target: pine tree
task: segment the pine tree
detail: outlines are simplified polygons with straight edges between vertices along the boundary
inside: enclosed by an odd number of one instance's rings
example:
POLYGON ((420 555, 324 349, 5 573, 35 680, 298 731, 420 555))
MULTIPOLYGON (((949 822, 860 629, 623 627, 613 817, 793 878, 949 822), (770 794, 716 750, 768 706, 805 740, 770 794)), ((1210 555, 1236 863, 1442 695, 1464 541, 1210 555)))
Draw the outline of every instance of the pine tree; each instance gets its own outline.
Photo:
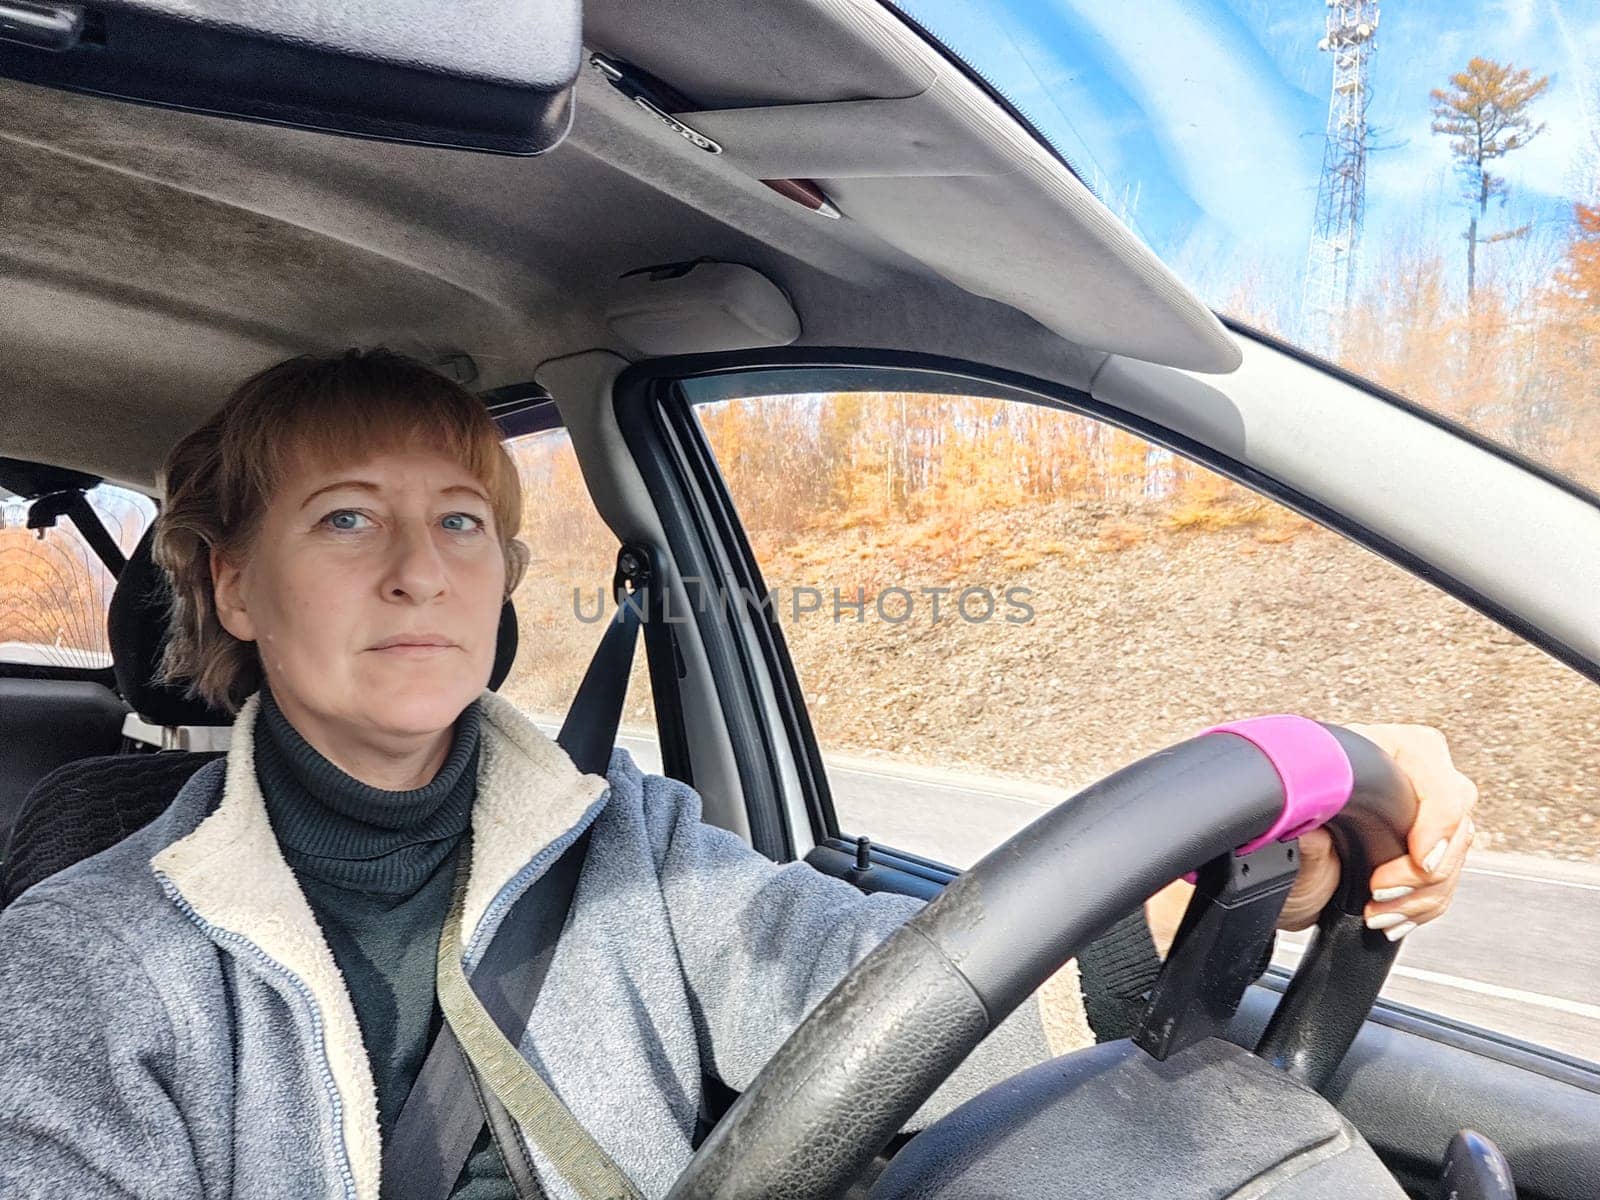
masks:
POLYGON ((1464 181, 1463 197, 1473 206, 1467 233, 1467 286, 1469 303, 1476 289, 1477 245, 1522 237, 1529 231, 1527 226, 1485 237, 1479 234, 1480 223, 1486 215, 1490 199, 1499 196, 1503 205, 1508 181, 1490 170, 1491 162, 1524 147, 1546 128, 1542 122, 1535 124, 1529 109, 1550 84, 1548 75, 1533 80, 1530 71, 1476 56, 1470 60, 1465 71, 1451 75, 1449 89, 1432 89, 1433 132, 1451 136, 1450 148, 1464 181))

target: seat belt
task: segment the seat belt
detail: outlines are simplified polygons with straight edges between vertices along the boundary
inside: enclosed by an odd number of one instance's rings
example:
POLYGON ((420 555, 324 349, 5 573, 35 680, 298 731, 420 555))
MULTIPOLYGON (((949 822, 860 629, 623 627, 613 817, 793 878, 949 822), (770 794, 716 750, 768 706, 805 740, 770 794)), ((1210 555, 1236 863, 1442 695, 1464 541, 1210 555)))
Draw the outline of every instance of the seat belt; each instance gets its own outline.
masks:
MULTIPOLYGON (((448 1020, 442 1022, 411 1090, 383 1148, 380 1195, 385 1200, 443 1200, 448 1196, 485 1124, 485 1113, 471 1069, 448 1020)), ((472 977, 472 986, 483 994, 483 1005, 507 1036, 520 1038, 550 963, 570 905, 589 840, 587 829, 519 899, 507 914, 472 977)), ((470 837, 459 852, 470 858, 470 837)), ((446 921, 461 917, 447 913, 446 921)))
POLYGON ((438 947, 438 999, 447 1021, 481 1088, 479 1096, 496 1137, 509 1175, 524 1200, 542 1195, 530 1164, 526 1161, 519 1131, 551 1161, 553 1166, 581 1200, 641 1200, 639 1192, 600 1145, 581 1125, 539 1072, 522 1055, 515 1040, 496 1024, 475 989, 469 984, 461 963, 460 927, 470 871, 458 863, 451 904, 438 947), (497 1119, 494 1101, 501 1103, 514 1125, 497 1119))
MULTIPOLYGON (((382 1200, 445 1200, 485 1124, 485 1108, 496 1104, 492 1095, 480 1096, 465 1054, 448 1018, 440 1027, 382 1152, 381 1188, 382 1200)), ((568 912, 589 839, 587 829, 510 908, 472 976, 468 992, 481 1003, 494 1032, 515 1043, 523 1034, 568 912)), ((589 666, 556 739, 581 772, 605 776, 620 723, 641 622, 640 608, 621 602, 589 666)), ((501 1136, 501 1150, 520 1193, 530 1195, 516 1178, 522 1146, 506 1146, 501 1136)), ((462 846, 457 877, 465 877, 470 845, 462 846)), ((458 911, 447 914, 445 928, 461 919, 458 911)))

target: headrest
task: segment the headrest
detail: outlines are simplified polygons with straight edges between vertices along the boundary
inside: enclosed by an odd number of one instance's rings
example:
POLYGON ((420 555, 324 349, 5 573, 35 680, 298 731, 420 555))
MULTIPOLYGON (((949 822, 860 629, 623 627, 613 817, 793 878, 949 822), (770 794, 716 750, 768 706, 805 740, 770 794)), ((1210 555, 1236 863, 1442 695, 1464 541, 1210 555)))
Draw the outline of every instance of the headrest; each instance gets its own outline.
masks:
MULTIPOLYGON (((170 595, 165 574, 152 558, 153 528, 142 537, 119 576, 108 614, 108 630, 116 681, 123 698, 136 713, 150 723, 163 726, 230 726, 233 715, 185 694, 183 683, 164 685, 153 682, 166 636, 170 595)), ((495 660, 488 686, 497 690, 509 673, 518 649, 518 627, 512 604, 508 601, 501 611, 495 660)))

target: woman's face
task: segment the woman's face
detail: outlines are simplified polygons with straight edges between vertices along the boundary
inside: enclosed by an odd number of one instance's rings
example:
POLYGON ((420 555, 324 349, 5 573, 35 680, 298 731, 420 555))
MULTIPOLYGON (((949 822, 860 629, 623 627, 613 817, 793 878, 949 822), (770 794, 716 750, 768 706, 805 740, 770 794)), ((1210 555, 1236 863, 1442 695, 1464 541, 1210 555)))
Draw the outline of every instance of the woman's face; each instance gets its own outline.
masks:
POLYGON ((243 563, 231 563, 214 552, 212 562, 219 617, 233 636, 255 642, 273 694, 287 717, 319 748, 349 739, 401 749, 449 727, 486 684, 491 672, 506 578, 504 557, 484 485, 455 460, 425 451, 381 454, 361 463, 334 468, 306 467, 277 488, 243 563))

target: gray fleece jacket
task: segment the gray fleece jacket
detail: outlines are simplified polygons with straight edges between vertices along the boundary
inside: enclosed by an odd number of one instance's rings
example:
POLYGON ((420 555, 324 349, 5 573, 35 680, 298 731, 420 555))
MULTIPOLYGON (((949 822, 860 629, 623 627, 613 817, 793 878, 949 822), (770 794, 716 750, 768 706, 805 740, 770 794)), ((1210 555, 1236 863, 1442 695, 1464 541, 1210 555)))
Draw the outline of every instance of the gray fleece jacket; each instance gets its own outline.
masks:
MULTIPOLYGON (((373 1081, 354 1009, 337 967, 269 825, 252 758, 255 699, 240 712, 227 758, 198 772, 159 819, 114 847, 39 884, 0 915, 0 1197, 131 1197, 152 1200, 378 1200, 381 1151, 373 1081)), ((487 692, 462 944, 470 974, 512 902, 586 826, 595 828, 563 937, 519 1048, 648 1198, 663 1195, 689 1158, 703 1070, 741 1090, 834 983, 920 906, 912 898, 863 894, 802 864, 774 865, 730 833, 704 823, 692 788, 641 772, 624 751, 613 756, 608 779, 580 774, 558 746, 507 701, 487 692)), ((1035 1008, 1027 1005, 990 1037, 924 1109, 915 1125, 1048 1054, 1035 1008)), ((547 1162, 534 1158, 553 1200, 572 1195, 547 1162)), ((1093 1040, 1079 1016, 1081 1042, 1093 1040)))

